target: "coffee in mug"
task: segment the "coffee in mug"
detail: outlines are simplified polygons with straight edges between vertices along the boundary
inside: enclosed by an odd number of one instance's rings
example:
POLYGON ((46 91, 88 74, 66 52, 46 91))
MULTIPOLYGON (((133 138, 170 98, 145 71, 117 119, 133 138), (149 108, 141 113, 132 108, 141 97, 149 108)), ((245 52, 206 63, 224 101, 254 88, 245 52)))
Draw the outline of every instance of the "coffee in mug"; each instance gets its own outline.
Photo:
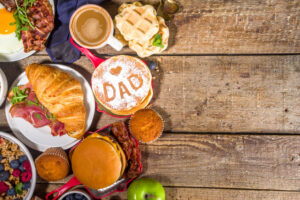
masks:
POLYGON ((114 29, 112 20, 108 12, 103 8, 99 6, 92 4, 88 4, 83 6, 82 6, 75 11, 70 20, 69 28, 72 36, 75 41, 82 46, 90 49, 94 49, 99 48, 107 44, 109 44, 118 51, 123 47, 122 43, 113 37, 113 31, 114 29))

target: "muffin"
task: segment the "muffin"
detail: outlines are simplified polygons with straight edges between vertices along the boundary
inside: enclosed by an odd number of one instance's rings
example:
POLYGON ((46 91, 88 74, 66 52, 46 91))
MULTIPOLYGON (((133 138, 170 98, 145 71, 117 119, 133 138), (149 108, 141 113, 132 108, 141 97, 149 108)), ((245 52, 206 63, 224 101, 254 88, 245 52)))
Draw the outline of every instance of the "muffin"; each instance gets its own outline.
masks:
POLYGON ((40 177, 47 181, 55 181, 60 180, 64 178, 68 175, 70 168, 68 159, 67 155, 63 149, 61 148, 49 148, 43 153, 35 160, 36 169, 40 177))
POLYGON ((163 121, 160 115, 155 111, 151 109, 141 109, 134 113, 129 122, 129 128, 132 135, 138 140, 142 142, 147 143, 155 141, 161 134, 163 130, 164 126, 163 121))

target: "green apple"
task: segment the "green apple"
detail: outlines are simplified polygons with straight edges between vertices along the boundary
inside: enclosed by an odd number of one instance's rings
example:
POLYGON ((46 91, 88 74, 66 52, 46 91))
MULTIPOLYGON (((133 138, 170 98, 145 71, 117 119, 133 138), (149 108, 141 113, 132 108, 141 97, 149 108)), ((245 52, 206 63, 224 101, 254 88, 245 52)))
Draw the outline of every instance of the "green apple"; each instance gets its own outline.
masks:
POLYGON ((127 196, 128 200, 165 200, 165 191, 162 185, 157 181, 151 178, 142 178, 134 181, 131 184, 128 189, 127 196))

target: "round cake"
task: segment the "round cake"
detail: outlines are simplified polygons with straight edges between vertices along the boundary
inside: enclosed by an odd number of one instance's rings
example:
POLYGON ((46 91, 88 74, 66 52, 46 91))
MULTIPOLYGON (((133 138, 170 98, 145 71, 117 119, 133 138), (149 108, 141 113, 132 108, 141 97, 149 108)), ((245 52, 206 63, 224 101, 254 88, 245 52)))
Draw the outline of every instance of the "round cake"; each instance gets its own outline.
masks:
POLYGON ((151 83, 152 77, 150 71, 144 62, 134 57, 121 55, 122 56, 115 56, 107 60, 100 64, 94 72, 92 78, 92 88, 95 95, 99 102, 106 108, 112 112, 118 114, 126 113, 134 108, 139 107, 149 95, 151 87, 151 83))

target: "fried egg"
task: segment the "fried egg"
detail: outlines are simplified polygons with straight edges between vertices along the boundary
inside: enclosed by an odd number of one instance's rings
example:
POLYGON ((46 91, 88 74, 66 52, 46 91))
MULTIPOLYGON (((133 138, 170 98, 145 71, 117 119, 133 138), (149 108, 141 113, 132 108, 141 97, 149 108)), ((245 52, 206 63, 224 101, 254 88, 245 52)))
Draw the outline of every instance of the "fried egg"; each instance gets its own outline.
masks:
POLYGON ((0 5, 0 54, 9 54, 14 53, 19 51, 23 48, 23 44, 22 40, 18 40, 15 33, 16 27, 16 25, 10 25, 10 23, 14 23, 15 21, 14 17, 13 16, 13 12, 8 12, 1 3, 0 5))

